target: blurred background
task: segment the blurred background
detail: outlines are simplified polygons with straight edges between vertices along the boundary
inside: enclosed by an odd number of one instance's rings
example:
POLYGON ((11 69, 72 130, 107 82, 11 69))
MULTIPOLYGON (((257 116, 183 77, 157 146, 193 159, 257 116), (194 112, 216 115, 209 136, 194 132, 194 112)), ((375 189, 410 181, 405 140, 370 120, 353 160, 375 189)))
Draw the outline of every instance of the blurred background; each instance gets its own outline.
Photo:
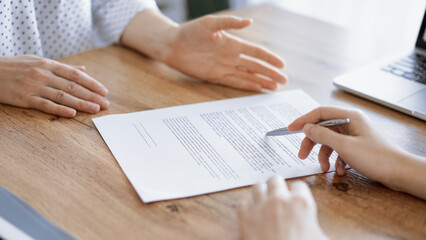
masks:
POLYGON ((347 30, 350 41, 350 46, 354 46, 349 51, 353 50, 352 54, 362 61, 366 61, 370 60, 399 51, 407 51, 413 48, 423 15, 425 12, 426 0, 156 0, 163 13, 179 23, 207 14, 228 9, 235 10, 246 7, 253 7, 259 4, 269 4, 274 6, 338 26, 347 30))

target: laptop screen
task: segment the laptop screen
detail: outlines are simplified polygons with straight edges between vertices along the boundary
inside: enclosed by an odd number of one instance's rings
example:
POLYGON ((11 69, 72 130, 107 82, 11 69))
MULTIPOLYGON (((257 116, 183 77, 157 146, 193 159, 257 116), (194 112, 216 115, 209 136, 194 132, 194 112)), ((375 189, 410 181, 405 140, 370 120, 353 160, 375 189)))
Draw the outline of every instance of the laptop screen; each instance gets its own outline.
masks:
POLYGON ((416 44, 416 48, 417 47, 421 48, 426 49, 426 34, 425 30, 426 26, 426 10, 425 12, 422 23, 417 40, 416 44))

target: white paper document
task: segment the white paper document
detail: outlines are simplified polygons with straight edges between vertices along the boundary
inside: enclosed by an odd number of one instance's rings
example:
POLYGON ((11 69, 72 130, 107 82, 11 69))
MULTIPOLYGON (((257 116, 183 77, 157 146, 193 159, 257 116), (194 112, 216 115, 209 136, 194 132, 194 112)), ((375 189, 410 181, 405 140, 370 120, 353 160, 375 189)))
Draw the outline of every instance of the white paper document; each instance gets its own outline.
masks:
POLYGON ((279 174, 286 178, 290 178, 321 173, 317 157, 317 148, 307 160, 300 160, 297 156, 301 141, 305 135, 303 133, 285 136, 265 137, 266 132, 284 127, 301 115, 317 107, 317 103, 300 89, 231 99, 144 111, 133 113, 104 116, 93 120, 97 128, 126 175, 143 201, 148 202, 186 197, 230 189, 253 184, 264 181, 272 175, 279 174))

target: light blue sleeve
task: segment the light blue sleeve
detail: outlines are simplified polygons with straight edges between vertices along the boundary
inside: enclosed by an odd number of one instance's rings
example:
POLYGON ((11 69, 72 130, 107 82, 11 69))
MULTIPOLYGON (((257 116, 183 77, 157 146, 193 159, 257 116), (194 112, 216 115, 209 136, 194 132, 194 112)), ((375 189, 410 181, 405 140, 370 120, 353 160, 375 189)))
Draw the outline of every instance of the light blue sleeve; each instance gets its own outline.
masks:
POLYGON ((140 12, 147 9, 159 10, 154 0, 92 0, 93 33, 94 45, 96 47, 101 47, 118 41, 124 30, 132 18, 136 16, 140 12))

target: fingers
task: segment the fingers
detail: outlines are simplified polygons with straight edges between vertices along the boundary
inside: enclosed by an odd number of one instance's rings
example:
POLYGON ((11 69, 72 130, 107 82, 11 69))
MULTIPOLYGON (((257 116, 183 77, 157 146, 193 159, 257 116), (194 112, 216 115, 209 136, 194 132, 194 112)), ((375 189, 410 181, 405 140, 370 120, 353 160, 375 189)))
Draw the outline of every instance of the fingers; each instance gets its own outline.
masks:
POLYGON ((56 89, 49 87, 46 87, 42 88, 40 93, 42 97, 46 98, 58 104, 64 105, 80 111, 91 113, 96 113, 100 111, 100 107, 98 104, 83 100, 75 97, 61 90, 56 89))
POLYGON ((56 115, 58 116, 71 118, 75 116, 76 112, 77 111, 73 109, 68 107, 57 104, 47 99, 41 97, 33 96, 30 100, 30 107, 36 109, 37 109, 46 113, 56 115))
POLYGON ((246 232, 246 220, 248 216, 249 210, 249 206, 247 202, 248 201, 241 201, 237 206, 237 213, 239 221, 239 227, 240 235, 242 239, 247 239, 246 232))
POLYGON ((237 212, 240 219, 244 218, 247 212, 249 207, 248 208, 248 204, 247 201, 244 201, 240 202, 237 206, 237 212))
POLYGON ((342 160, 340 156, 338 156, 335 163, 335 166, 337 173, 339 176, 343 176, 345 174, 346 170, 346 163, 342 160))
POLYGON ((288 125, 288 129, 293 132, 294 131, 298 131, 302 129, 307 123, 315 123, 324 120, 326 120, 338 118, 351 118, 352 114, 352 111, 345 109, 336 107, 324 106, 325 107, 321 107, 317 108, 310 112, 300 117, 288 125))
POLYGON ((279 56, 275 54, 263 47, 249 42, 244 40, 240 39, 242 45, 241 49, 241 53, 264 61, 278 68, 283 68, 285 64, 284 63, 284 62, 279 56))
POLYGON ((256 82, 250 81, 243 78, 232 75, 227 75, 223 78, 218 80, 217 83, 228 86, 240 89, 251 91, 259 91, 262 89, 262 85, 256 82))
POLYGON ((245 56, 241 56, 239 60, 239 64, 243 69, 247 69, 248 71, 263 75, 269 78, 282 84, 284 84, 287 82, 287 78, 284 74, 277 70, 272 67, 268 66, 267 65, 253 59, 245 56))
POLYGON ((86 68, 83 66, 73 66, 64 64, 48 59, 36 57, 26 57, 22 60, 18 61, 17 66, 25 69, 15 78, 23 79, 20 81, 16 81, 12 87, 19 86, 19 91, 15 95, 21 96, 16 105, 26 107, 34 108, 44 112, 64 117, 74 117, 77 110, 92 113, 99 112, 101 106, 106 109, 109 104, 107 100, 100 95, 108 93, 105 87, 85 73, 86 68), (29 64, 25 58, 30 58, 29 64))
POLYGON ((255 204, 262 202, 266 198, 267 188, 266 184, 262 183, 263 184, 256 184, 253 188, 253 199, 255 204))
POLYGON ((102 96, 106 96, 108 92, 108 91, 102 84, 85 73, 71 66, 57 62, 55 62, 52 70, 54 74, 55 74, 60 77, 73 81, 82 86, 92 91, 101 95, 102 96))
POLYGON ((297 181, 290 183, 289 186, 290 191, 296 196, 301 196, 301 198, 302 198, 308 201, 308 202, 311 206, 315 206, 315 201, 312 195, 312 193, 310 189, 306 183, 301 181, 297 181))
POLYGON ((322 171, 325 172, 329 170, 330 166, 329 159, 332 153, 333 153, 333 149, 325 145, 322 145, 318 154, 318 158, 321 168, 322 171))
POLYGON ((290 193, 289 192, 288 188, 285 182, 281 176, 275 175, 269 179, 267 184, 268 188, 268 195, 271 196, 279 196, 284 198, 288 198, 290 193))
POLYGON ((204 20, 209 28, 214 31, 233 29, 239 29, 244 28, 250 25, 251 25, 252 21, 251 19, 245 19, 234 16, 218 16, 211 15, 204 17, 204 20))
POLYGON ((308 138, 312 141, 316 143, 324 144, 332 148, 333 149, 338 152, 343 151, 345 146, 347 146, 347 142, 351 140, 351 136, 341 134, 327 128, 313 124, 306 124, 304 128, 305 133, 308 138))
POLYGON ((261 76, 257 75, 254 73, 252 73, 244 71, 237 70, 235 74, 236 77, 247 80, 257 83, 258 83, 262 86, 260 87, 271 90, 276 90, 277 88, 277 83, 274 81, 272 81, 261 76))
POLYGON ((87 89, 81 86, 73 81, 69 81, 63 78, 57 76, 53 74, 52 73, 50 77, 48 80, 48 84, 52 87, 57 89, 62 90, 67 93, 78 98, 98 104, 101 108, 102 109, 107 109, 109 106, 109 102, 106 98, 87 89))
POLYGON ((286 201, 292 199, 298 201, 303 200, 302 202, 311 206, 316 206, 314 199, 310 190, 307 184, 301 181, 296 181, 292 183, 287 187, 285 180, 279 175, 275 175, 268 180, 267 184, 258 184, 253 187, 253 194, 254 200, 253 205, 249 205, 246 200, 242 202, 237 206, 238 214, 240 219, 246 215, 251 207, 261 206, 263 202, 265 202, 272 198, 277 197, 282 200, 286 201))
POLYGON ((298 155, 298 157, 301 159, 306 159, 309 155, 312 150, 316 144, 316 143, 312 141, 307 137, 306 137, 302 140, 300 149, 298 155))

